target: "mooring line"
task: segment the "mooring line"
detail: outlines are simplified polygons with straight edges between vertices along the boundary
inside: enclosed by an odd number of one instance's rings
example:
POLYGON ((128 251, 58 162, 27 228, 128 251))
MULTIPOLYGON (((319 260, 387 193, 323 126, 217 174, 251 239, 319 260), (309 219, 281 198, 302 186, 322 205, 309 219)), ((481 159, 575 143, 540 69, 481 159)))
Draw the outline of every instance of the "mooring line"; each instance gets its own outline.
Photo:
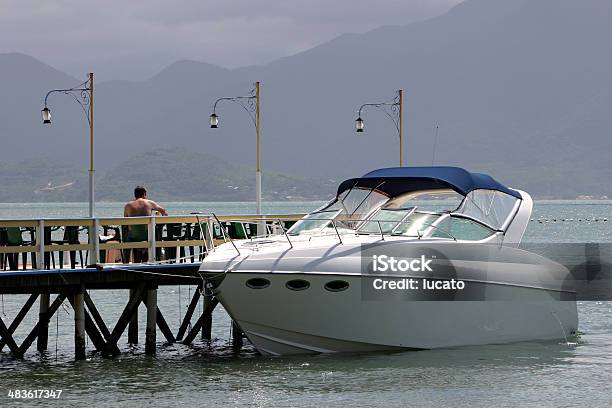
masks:
POLYGON ((179 277, 184 278, 195 279, 199 280, 200 278, 196 276, 186 275, 170 274, 166 274, 157 272, 145 271, 127 268, 108 268, 111 269, 122 271, 132 272, 146 274, 147 274, 170 277, 179 277))

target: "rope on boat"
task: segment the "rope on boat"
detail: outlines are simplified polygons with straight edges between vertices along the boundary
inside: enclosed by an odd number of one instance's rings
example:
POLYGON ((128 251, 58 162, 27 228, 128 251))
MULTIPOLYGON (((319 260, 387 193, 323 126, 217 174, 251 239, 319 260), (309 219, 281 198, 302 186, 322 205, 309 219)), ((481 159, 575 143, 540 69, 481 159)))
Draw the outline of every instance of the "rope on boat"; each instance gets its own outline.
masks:
POLYGON ((138 273, 170 277, 179 277, 184 278, 195 279, 199 280, 201 278, 200 277, 189 275, 172 274, 168 274, 157 272, 146 271, 135 269, 120 267, 114 267, 106 269, 113 269, 122 271, 138 273))

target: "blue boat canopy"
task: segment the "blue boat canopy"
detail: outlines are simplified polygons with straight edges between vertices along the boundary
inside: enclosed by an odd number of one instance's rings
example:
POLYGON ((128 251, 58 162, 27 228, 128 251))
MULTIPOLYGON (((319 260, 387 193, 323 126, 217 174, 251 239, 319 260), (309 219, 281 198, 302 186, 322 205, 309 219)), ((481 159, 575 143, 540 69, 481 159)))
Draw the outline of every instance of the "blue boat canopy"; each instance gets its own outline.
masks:
POLYGON ((338 195, 347 190, 354 187, 374 188, 392 197, 414 191, 440 189, 451 189, 464 196, 474 190, 481 189, 496 190, 521 199, 520 193, 501 184, 488 175, 480 173, 472 173, 458 167, 447 167, 438 166, 434 167, 401 167, 385 168, 372 171, 359 178, 350 179, 341 183, 338 189, 338 195))

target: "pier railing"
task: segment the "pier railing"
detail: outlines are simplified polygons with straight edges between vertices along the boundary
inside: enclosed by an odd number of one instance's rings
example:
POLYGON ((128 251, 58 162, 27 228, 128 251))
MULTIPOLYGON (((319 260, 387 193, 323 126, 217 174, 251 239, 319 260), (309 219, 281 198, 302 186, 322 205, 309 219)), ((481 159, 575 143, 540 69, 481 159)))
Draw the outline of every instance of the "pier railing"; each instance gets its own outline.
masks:
POLYGON ((74 268, 77 263, 82 267, 90 264, 107 263, 179 262, 188 260, 196 262, 202 259, 208 251, 229 239, 243 239, 255 236, 260 225, 266 232, 274 222, 282 222, 285 228, 305 214, 253 216, 249 215, 218 216, 199 214, 192 215, 136 217, 80 218, 0 219, 0 269, 60 269, 65 267, 64 254, 69 253, 70 266, 74 268), (89 231, 94 231, 94 239, 89 239, 89 231), (58 268, 53 267, 58 254, 58 268), (26 259, 29 253, 31 262, 26 259))

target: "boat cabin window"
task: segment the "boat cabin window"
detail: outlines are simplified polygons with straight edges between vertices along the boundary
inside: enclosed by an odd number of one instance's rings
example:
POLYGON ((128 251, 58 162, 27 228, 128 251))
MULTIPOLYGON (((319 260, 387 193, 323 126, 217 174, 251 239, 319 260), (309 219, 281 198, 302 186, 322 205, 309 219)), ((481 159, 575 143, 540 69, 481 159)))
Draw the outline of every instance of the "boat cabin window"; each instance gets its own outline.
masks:
POLYGON ((401 223, 396 228, 393 233, 398 235, 413 236, 417 237, 422 235, 440 216, 440 214, 420 212, 421 211, 416 211, 411 214, 401 223))
POLYGON ((419 211, 434 212, 452 212, 457 208, 464 198, 463 196, 452 190, 444 189, 434 190, 412 192, 407 194, 396 197, 389 201, 383 208, 401 208, 417 207, 419 211))
POLYGON ((437 225, 433 232, 432 237, 439 238, 448 238, 450 237, 459 240, 467 240, 476 241, 484 239, 492 235, 496 231, 476 221, 456 215, 451 215, 437 225))
POLYGON ((373 216, 371 220, 363 223, 358 229, 359 232, 366 233, 381 233, 390 234, 394 232, 401 222, 405 221, 408 216, 416 209, 415 208, 402 209, 390 209, 383 208, 373 216))
POLYGON ((306 232, 319 231, 327 227, 331 226, 332 221, 342 210, 321 210, 308 214, 296 222, 286 233, 290 235, 299 235, 306 232))
POLYGON ((420 237, 442 214, 449 213, 457 207, 463 197, 452 190, 444 189, 437 190, 417 191, 393 198, 383 205, 368 221, 361 224, 358 229, 358 233, 375 233, 420 237))
POLYGON ((347 229, 354 230, 357 226, 360 223, 390 198, 387 195, 373 188, 354 187, 342 193, 329 203, 320 209, 306 216, 294 224, 287 232, 289 235, 299 235, 306 232, 311 232, 322 231, 326 228, 334 228, 334 222, 336 227, 340 230, 347 229))
POLYGON ((493 190, 478 189, 468 193, 455 213, 462 214, 478 220, 491 227, 498 230, 502 229, 506 223, 515 213, 518 208, 520 200, 513 196, 499 191, 493 190))

